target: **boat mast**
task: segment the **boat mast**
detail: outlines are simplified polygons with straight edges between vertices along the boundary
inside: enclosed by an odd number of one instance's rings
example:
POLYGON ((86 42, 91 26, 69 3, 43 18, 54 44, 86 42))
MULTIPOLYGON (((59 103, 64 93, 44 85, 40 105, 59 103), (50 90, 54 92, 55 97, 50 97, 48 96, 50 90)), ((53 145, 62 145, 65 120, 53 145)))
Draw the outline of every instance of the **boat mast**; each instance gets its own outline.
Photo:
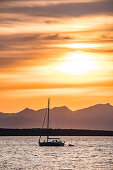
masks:
POLYGON ((50 102, 50 98, 48 98, 48 113, 47 126, 47 141, 48 143, 49 135, 49 108, 50 102))

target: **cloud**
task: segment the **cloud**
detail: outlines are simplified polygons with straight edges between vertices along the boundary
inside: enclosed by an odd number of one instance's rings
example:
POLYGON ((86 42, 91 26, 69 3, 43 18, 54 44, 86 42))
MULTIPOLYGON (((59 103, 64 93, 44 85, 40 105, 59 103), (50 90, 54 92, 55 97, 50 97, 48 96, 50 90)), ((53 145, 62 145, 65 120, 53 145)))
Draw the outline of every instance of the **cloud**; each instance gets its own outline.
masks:
POLYGON ((112 4, 113 4, 113 0, 103 0, 103 1, 85 2, 76 3, 72 2, 68 3, 52 4, 49 3, 48 5, 44 6, 32 5, 34 6, 27 6, 19 7, 21 6, 11 7, 11 5, 8 9, 8 7, 4 8, 1 7, 0 9, 0 13, 15 13, 32 16, 55 17, 76 17, 93 14, 109 13, 113 13, 113 9, 112 4))
POLYGON ((48 33, 42 34, 44 33, 40 34, 42 33, 39 34, 29 33, 24 34, 22 33, 23 34, 19 33, 21 34, 7 35, 7 37, 3 35, 0 36, 0 41, 3 42, 23 42, 28 41, 43 40, 59 40, 68 39, 72 39, 72 38, 66 35, 67 36, 63 35, 59 34, 61 33, 57 34, 59 33, 55 34, 48 33))
POLYGON ((64 84, 66 83, 62 84, 58 83, 54 84, 56 83, 51 83, 47 82, 46 84, 42 82, 31 82, 30 80, 26 82, 25 81, 17 82, 16 81, 12 83, 10 79, 9 81, 8 79, 6 80, 0 84, 0 90, 21 90, 30 89, 28 90, 33 89, 54 89, 58 88, 56 89, 63 88, 70 88, 75 89, 80 88, 78 89, 87 88, 95 88, 93 87, 99 88, 103 88, 108 87, 106 88, 113 87, 113 80, 100 82, 94 83, 84 83, 80 84, 78 83, 74 84, 76 83, 68 84, 69 83, 64 84), (7 87, 7 82, 10 85, 8 86, 7 87))
POLYGON ((10 35, 6 37, 7 36, 2 36, 2 34, 0 40, 3 44, 3 42, 21 42, 32 41, 37 40, 40 35, 38 34, 17 34, 13 35, 10 35))
POLYGON ((1 69, 4 68, 16 66, 21 63, 22 64, 20 65, 25 64, 25 60, 28 60, 28 58, 22 57, 14 57, 16 58, 12 57, 0 57, 0 67, 1 69))
POLYGON ((47 47, 48 41, 48 40, 52 41, 53 40, 59 40, 57 41, 64 40, 68 40, 72 39, 72 38, 66 35, 58 34, 49 34, 51 33, 47 34, 48 33, 42 34, 36 34, 32 33, 31 35, 31 33, 27 34, 19 33, 21 34, 7 35, 8 36, 1 35, 0 40, 0 51, 4 51, 3 50, 7 52, 7 50, 19 51, 32 50, 30 51, 34 50, 41 49, 47 48, 46 49, 50 47, 47 47))
POLYGON ((60 36, 60 34, 53 34, 55 35, 50 35, 46 37, 45 36, 45 40, 63 40, 66 39, 64 40, 68 39, 66 40, 71 39, 70 37, 66 36, 62 37, 64 36, 60 36))
POLYGON ((3 24, 13 23, 11 22, 15 23, 22 22, 22 19, 12 17, 6 16, 8 17, 4 16, 1 15, 0 18, 0 22, 3 26, 3 24))

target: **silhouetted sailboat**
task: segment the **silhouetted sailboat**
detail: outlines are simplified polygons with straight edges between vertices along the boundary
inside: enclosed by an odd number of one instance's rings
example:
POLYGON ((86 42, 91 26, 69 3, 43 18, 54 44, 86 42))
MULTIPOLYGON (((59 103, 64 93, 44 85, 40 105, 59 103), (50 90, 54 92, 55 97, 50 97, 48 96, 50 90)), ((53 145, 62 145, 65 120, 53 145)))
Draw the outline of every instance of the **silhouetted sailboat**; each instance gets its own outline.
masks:
MULTIPOLYGON (((41 141, 41 137, 40 135, 39 142, 39 146, 64 146, 64 144, 65 142, 60 141, 60 138, 50 138, 49 135, 49 114, 50 112, 49 107, 50 103, 50 99, 48 99, 48 112, 47 117, 48 115, 47 120, 47 138, 46 142, 45 139, 42 143, 41 141)), ((43 128, 45 122, 46 114, 45 115, 42 127, 43 128)))

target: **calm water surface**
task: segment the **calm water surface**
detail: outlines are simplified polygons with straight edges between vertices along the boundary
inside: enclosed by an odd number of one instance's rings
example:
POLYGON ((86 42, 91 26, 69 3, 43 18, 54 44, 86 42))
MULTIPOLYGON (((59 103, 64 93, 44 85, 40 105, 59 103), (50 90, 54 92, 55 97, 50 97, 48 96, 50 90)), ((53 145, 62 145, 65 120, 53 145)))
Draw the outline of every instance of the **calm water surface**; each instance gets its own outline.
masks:
POLYGON ((60 137, 66 142, 65 147, 39 147, 37 143, 38 139, 38 137, 34 136, 33 137, 29 136, 19 137, 20 136, 15 137, 3 136, 5 137, 0 137, 0 170, 85 170, 113 170, 113 137, 60 137), (76 145, 72 147, 68 146, 70 143, 76 145))

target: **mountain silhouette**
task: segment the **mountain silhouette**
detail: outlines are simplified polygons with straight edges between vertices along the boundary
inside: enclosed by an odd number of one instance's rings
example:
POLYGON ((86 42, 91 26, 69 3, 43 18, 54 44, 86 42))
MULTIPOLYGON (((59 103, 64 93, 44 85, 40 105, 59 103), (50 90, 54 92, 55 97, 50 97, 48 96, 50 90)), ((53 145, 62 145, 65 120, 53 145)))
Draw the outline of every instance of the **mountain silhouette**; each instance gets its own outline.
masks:
MULTIPOLYGON (((50 128, 57 128, 84 129, 103 130, 113 130, 113 106, 108 103, 106 104, 99 104, 85 108, 74 111, 71 110, 65 106, 59 107, 55 107, 51 109, 50 110, 50 128)), ((41 128, 45 113, 47 110, 46 108, 42 109, 36 111, 32 109, 27 108, 17 113, 4 113, 0 112, 0 128, 41 128)))

